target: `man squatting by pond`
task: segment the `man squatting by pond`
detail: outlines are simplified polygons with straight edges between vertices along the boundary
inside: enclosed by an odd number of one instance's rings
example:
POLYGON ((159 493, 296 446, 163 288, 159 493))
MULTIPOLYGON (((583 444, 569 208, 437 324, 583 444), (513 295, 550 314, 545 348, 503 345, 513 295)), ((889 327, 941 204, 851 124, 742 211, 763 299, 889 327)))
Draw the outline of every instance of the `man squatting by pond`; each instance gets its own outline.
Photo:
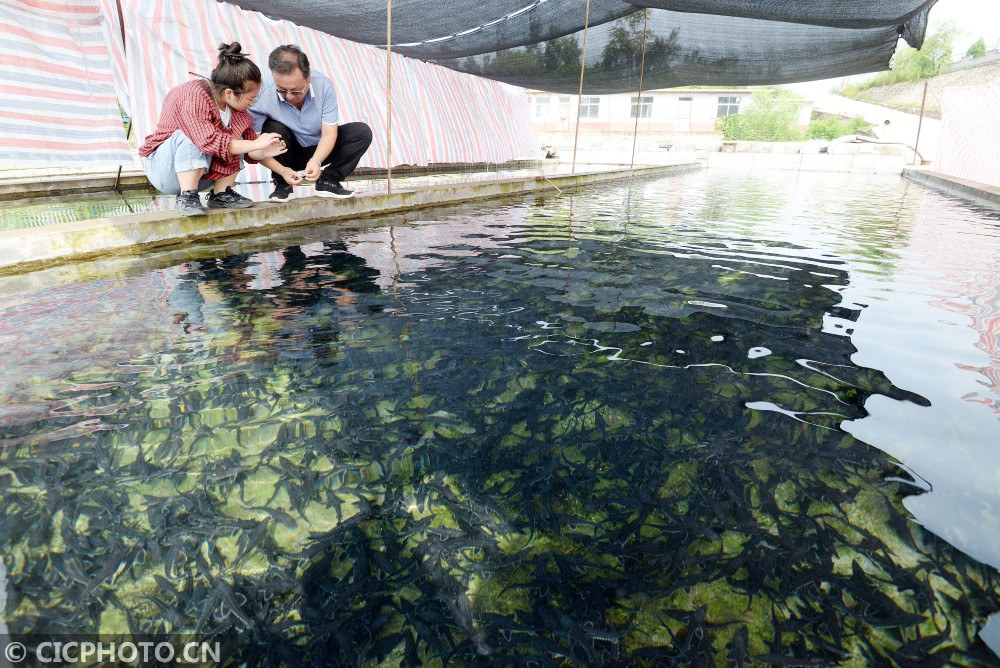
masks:
MULTIPOLYGON (((260 69, 242 53, 241 44, 235 43, 220 45, 218 62, 209 79, 200 78, 177 86, 167 94, 155 132, 147 136, 139 151, 148 180, 161 192, 177 195, 176 210, 186 216, 205 214, 198 192, 209 187, 213 188, 207 200, 208 208, 248 208, 254 203, 231 188, 245 162, 259 163, 271 170, 274 177, 283 179, 287 191, 304 180, 293 160, 286 165, 274 159, 290 151, 287 142, 277 132, 266 132, 258 136, 248 109, 263 94, 260 69)), ((328 167, 337 180, 327 179, 327 173, 317 174, 306 163, 311 156, 329 157, 320 153, 325 145, 323 141, 301 160, 306 170, 305 178, 318 178, 317 195, 321 185, 334 197, 349 197, 353 195, 339 184, 355 167, 371 142, 371 131, 365 124, 346 124, 345 128, 356 125, 363 126, 362 141, 357 140, 358 131, 352 131, 350 142, 346 136, 338 141, 336 97, 330 84, 329 93, 332 97, 332 114, 322 114, 323 136, 327 134, 326 125, 333 119, 332 139, 334 159, 328 167)), ((285 94, 300 93, 299 109, 310 108, 306 98, 316 107, 316 97, 303 87, 285 94)), ((305 153, 300 144, 295 143, 297 154, 305 153)), ((316 129, 320 128, 320 113, 316 113, 316 129)))
POLYGON ((331 80, 321 72, 311 70, 307 55, 296 45, 282 45, 272 51, 268 60, 270 76, 265 76, 261 94, 249 110, 253 118, 253 127, 258 132, 279 134, 288 150, 275 159, 283 168, 271 168, 274 188, 269 200, 284 202, 290 198, 294 187, 299 182, 289 178, 288 172, 301 170, 305 179, 316 179, 315 194, 319 197, 350 198, 354 193, 341 184, 355 169, 372 142, 372 131, 364 122, 354 122, 338 125, 340 118, 337 96, 331 80))

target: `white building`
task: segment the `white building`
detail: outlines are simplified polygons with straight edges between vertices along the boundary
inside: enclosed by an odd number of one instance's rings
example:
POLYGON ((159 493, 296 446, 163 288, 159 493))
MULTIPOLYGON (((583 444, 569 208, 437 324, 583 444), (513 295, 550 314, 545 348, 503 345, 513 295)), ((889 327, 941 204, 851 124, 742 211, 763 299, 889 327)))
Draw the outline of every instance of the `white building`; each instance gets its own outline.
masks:
MULTIPOLYGON (((642 93, 641 99, 636 94, 619 94, 576 97, 531 90, 527 91, 535 132, 575 131, 577 118, 577 100, 581 99, 580 114, 580 131, 632 132, 638 119, 638 132, 704 133, 715 131, 717 119, 739 112, 749 105, 754 89, 743 87, 726 89, 719 88, 707 89, 690 88, 653 90, 642 93)), ((804 104, 799 124, 808 125, 812 105, 804 104)))

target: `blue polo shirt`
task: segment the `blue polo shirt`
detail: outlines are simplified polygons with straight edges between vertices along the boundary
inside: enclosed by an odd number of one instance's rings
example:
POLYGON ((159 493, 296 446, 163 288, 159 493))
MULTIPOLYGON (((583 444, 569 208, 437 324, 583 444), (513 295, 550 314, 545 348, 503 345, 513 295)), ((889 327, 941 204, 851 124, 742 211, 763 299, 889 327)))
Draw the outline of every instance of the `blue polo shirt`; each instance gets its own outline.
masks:
POLYGON ((253 116, 253 127, 256 132, 260 133, 265 121, 270 118, 287 126, 302 146, 316 146, 320 140, 322 123, 335 124, 339 123, 339 111, 336 94, 330 78, 312 69, 310 76, 310 86, 301 109, 297 109, 278 94, 269 71, 262 72, 262 86, 260 96, 248 111, 253 116))

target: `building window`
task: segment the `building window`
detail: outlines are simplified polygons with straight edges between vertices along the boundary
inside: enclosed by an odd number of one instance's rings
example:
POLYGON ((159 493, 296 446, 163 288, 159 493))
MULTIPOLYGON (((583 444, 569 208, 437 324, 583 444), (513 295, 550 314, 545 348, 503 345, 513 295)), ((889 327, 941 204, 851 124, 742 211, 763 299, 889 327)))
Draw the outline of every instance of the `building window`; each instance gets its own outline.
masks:
POLYGON ((550 96, 537 96, 535 99, 535 117, 538 118, 548 117, 549 115, 550 96))
POLYGON ((580 97, 580 118, 599 118, 600 101, 600 97, 580 97))
POLYGON ((717 117, 721 118, 733 114, 738 114, 739 110, 740 98, 732 96, 720 96, 718 99, 718 108, 717 117))
POLYGON ((641 97, 631 97, 631 118, 650 118, 653 98, 650 96, 645 96, 641 97))

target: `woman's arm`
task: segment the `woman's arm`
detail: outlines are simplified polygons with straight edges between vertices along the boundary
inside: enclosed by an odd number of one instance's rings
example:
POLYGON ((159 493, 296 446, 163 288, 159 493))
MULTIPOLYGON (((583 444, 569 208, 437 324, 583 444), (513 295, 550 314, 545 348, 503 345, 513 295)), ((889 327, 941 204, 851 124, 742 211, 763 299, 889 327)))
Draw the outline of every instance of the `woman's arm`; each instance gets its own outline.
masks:
POLYGON ((259 161, 286 152, 287 148, 279 133, 264 133, 253 140, 245 139, 233 139, 230 144, 229 153, 233 155, 246 154, 252 159, 259 161))

